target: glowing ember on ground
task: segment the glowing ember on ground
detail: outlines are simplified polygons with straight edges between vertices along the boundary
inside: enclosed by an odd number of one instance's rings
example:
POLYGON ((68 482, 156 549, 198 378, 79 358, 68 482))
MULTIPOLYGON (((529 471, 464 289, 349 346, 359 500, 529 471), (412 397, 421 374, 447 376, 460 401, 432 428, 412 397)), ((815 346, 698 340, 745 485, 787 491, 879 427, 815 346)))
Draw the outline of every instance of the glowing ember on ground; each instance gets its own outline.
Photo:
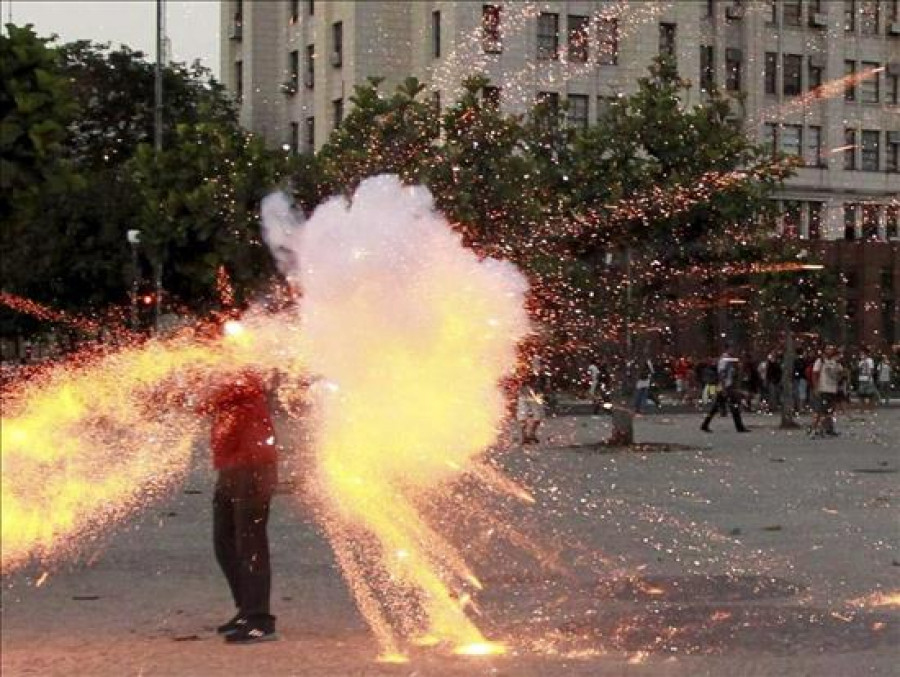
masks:
POLYGON ((870 595, 852 600, 848 603, 854 606, 867 608, 878 607, 887 607, 900 608, 900 590, 895 591, 883 592, 875 592, 870 595))
POLYGON ((457 647, 453 653, 458 655, 475 656, 502 655, 506 653, 506 649, 502 644, 491 642, 480 642, 457 647))

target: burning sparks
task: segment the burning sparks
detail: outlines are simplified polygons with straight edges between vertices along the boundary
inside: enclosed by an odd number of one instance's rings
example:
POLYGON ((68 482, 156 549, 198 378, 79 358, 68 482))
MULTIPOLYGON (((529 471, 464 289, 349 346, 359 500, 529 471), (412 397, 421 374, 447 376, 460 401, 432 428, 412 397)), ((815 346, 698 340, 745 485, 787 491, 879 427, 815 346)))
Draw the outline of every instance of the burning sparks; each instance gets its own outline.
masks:
MULTIPOLYGON (((489 259, 481 262, 464 247, 443 218, 433 210, 432 196, 423 188, 404 188, 395 177, 377 177, 362 183, 350 204, 338 197, 320 206, 294 239, 279 222, 265 224, 267 231, 282 226, 281 241, 297 243, 296 256, 281 259, 303 262, 298 270, 285 270, 302 286, 301 325, 310 370, 336 387, 318 389, 315 403, 320 494, 329 515, 326 528, 340 564, 362 612, 382 646, 384 657, 403 655, 398 641, 418 637, 455 647, 454 651, 483 656, 502 650, 486 640, 466 614, 466 587, 480 589, 480 583, 456 549, 427 524, 419 509, 419 502, 460 476, 496 439, 505 404, 498 382, 514 367, 516 342, 529 330, 523 303, 525 281, 510 265, 489 259)), ((493 483, 514 494, 528 495, 514 484, 492 477, 493 483)))
POLYGON ((268 368, 291 363, 279 348, 287 323, 258 320, 251 331, 244 325, 238 339, 199 343, 186 336, 164 341, 156 340, 61 367, 6 394, 0 442, 2 449, 2 568, 4 575, 34 559, 47 563, 130 514, 134 508, 165 493, 186 472, 198 421, 185 404, 203 385, 236 367, 249 366, 268 368))

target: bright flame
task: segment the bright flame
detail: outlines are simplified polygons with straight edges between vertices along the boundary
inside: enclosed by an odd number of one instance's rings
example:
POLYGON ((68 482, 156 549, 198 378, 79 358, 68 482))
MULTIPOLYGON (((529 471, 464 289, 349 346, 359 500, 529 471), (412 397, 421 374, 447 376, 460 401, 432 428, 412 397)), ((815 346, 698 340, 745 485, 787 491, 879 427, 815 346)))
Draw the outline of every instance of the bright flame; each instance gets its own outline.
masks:
POLYGON ((272 367, 291 362, 276 348, 288 325, 282 320, 268 323, 258 322, 252 331, 246 328, 242 341, 198 342, 186 337, 155 341, 61 367, 4 395, 4 415, 0 429, 0 461, 2 465, 2 573, 7 573, 34 559, 48 562, 75 546, 77 542, 126 517, 137 506, 164 493, 187 471, 197 418, 183 405, 212 379, 242 366, 272 367))
POLYGON ((283 250, 281 260, 300 261, 299 270, 283 270, 302 286, 301 325, 310 371, 336 387, 316 389, 318 476, 322 498, 331 517, 326 527, 340 564, 358 604, 386 654, 396 653, 397 640, 423 635, 461 647, 490 646, 459 604, 466 587, 479 585, 460 554, 425 522, 418 508, 420 501, 458 477, 496 440, 506 404, 498 382, 515 367, 516 344, 530 330, 523 306, 526 283, 512 265, 489 259, 479 261, 435 210, 428 190, 402 186, 396 177, 386 176, 363 181, 350 203, 337 197, 319 207, 295 237, 282 231, 286 210, 282 204, 266 241, 298 244, 290 257, 283 250))
POLYGON ((502 644, 493 642, 479 642, 460 646, 454 649, 453 653, 458 655, 477 656, 502 655, 506 653, 506 649, 502 644))

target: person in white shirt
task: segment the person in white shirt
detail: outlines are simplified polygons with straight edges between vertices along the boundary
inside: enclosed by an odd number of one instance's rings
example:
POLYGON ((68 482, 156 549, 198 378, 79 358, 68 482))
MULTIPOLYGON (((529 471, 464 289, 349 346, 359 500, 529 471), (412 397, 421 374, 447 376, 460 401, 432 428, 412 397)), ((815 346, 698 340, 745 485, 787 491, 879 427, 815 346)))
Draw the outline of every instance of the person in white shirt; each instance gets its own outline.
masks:
POLYGON ((592 362, 587 369, 589 380, 589 395, 592 400, 595 398, 597 389, 599 382, 600 369, 596 364, 592 362))
POLYGON ((838 395, 843 368, 837 360, 837 349, 833 346, 828 346, 825 350, 823 355, 816 360, 813 367, 813 375, 814 389, 818 396, 817 398, 818 406, 809 433, 815 435, 824 434, 832 436, 836 436, 834 413, 838 395))
POLYGON ((858 395, 866 407, 870 408, 874 408, 878 394, 875 385, 875 366, 874 361, 869 353, 868 349, 862 348, 861 355, 858 365, 858 395))
POLYGON ((730 408, 736 431, 741 432, 749 432, 742 419, 740 407, 740 393, 737 386, 739 381, 738 376, 739 360, 731 355, 729 351, 725 350, 718 361, 717 368, 719 383, 719 387, 716 398, 703 421, 700 429, 708 433, 712 432, 709 426, 716 412, 724 408, 726 404, 730 408))

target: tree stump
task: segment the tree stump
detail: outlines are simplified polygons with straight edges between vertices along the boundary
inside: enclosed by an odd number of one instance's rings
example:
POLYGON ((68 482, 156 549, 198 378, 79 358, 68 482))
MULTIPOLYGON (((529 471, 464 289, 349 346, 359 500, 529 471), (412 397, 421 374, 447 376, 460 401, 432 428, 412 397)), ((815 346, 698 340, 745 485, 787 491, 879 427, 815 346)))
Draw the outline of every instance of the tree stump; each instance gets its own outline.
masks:
POLYGON ((619 446, 631 446, 634 442, 634 416, 632 412, 626 408, 614 407, 611 411, 612 425, 613 429, 608 444, 619 446))

